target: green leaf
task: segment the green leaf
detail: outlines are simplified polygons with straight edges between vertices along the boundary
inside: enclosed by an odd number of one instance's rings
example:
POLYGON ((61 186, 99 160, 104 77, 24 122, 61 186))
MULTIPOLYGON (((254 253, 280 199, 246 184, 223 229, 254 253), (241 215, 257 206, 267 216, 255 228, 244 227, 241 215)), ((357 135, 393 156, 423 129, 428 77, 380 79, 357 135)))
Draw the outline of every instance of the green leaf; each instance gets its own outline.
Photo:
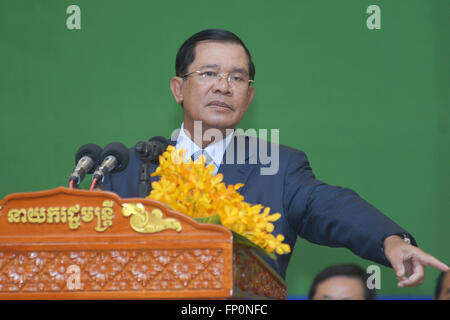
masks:
POLYGON ((213 224, 222 225, 220 218, 220 216, 216 214, 216 215, 205 217, 201 217, 193 218, 197 221, 201 223, 213 224))
POLYGON ((233 241, 236 243, 247 246, 254 249, 256 251, 276 261, 277 259, 275 254, 269 252, 263 248, 257 245, 256 244, 240 234, 233 231, 232 230, 233 236, 233 241))
MULTIPOLYGON (((253 249, 259 253, 266 256, 275 261, 277 260, 276 255, 273 253, 268 252, 268 251, 261 247, 257 245, 244 236, 231 230, 230 231, 232 232, 233 236, 233 242, 236 243, 249 247, 253 249)), ((204 223, 222 225, 220 218, 220 216, 216 214, 216 215, 206 217, 202 217, 194 218, 197 222, 204 223)))

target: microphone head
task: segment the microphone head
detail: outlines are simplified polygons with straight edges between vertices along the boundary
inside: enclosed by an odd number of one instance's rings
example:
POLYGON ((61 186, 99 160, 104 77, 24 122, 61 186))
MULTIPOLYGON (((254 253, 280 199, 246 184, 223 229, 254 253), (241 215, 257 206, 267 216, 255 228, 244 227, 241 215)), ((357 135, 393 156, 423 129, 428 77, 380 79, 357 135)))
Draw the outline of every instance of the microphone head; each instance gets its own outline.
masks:
POLYGON ((86 144, 82 146, 81 146, 76 153, 75 158, 75 165, 77 165, 80 159, 86 156, 90 157, 94 162, 95 164, 90 170, 90 171, 86 173, 89 174, 93 173, 95 169, 100 163, 102 158, 101 156, 102 152, 102 148, 96 144, 86 144))
POLYGON ((146 163, 151 162, 157 165, 159 161, 158 158, 167 148, 170 143, 169 140, 164 137, 160 136, 156 136, 152 138, 147 142, 145 141, 139 141, 135 146, 134 150, 137 156, 141 161, 146 163))
POLYGON ((127 167, 129 160, 129 151, 127 147, 121 143, 117 142, 113 142, 113 143, 108 144, 104 149, 101 155, 102 162, 106 157, 110 156, 114 156, 117 160, 118 163, 116 167, 110 172, 118 172, 123 170, 127 167))
POLYGON ((158 165, 159 163, 159 156, 162 155, 167 148, 170 143, 170 141, 166 138, 162 136, 156 136, 150 139, 149 138, 149 143, 151 143, 155 145, 154 151, 152 155, 151 156, 151 160, 150 160, 153 164, 158 165))
POLYGON ((153 142, 157 143, 162 147, 164 148, 164 151, 170 143, 170 141, 166 138, 162 136, 156 136, 149 139, 149 142, 153 142))

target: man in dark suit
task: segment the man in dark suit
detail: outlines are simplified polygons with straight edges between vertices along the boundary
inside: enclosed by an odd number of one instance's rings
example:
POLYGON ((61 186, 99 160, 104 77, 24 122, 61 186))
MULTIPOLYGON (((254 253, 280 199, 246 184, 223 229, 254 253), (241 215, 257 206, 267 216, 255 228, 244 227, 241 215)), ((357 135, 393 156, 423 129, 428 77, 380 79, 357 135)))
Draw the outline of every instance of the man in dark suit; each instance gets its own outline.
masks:
MULTIPOLYGON (((274 223, 274 235, 283 234, 287 243, 293 248, 298 235, 314 243, 335 247, 345 247, 362 257, 394 268, 398 278, 400 287, 417 285, 423 282, 425 266, 430 265, 442 271, 448 271, 448 266, 419 249, 413 237, 350 189, 331 186, 316 179, 304 152, 263 140, 237 134, 232 131, 239 123, 255 95, 253 84, 255 69, 248 49, 237 36, 227 30, 209 29, 200 32, 187 39, 179 49, 176 59, 176 76, 172 78, 170 87, 175 99, 184 109, 184 121, 180 130, 172 138, 172 144, 187 151, 186 158, 204 153, 208 163, 214 164, 217 173, 222 173, 226 184, 245 183, 240 192, 247 202, 271 207, 271 213, 280 212, 282 217, 274 223), (263 174, 264 169, 270 169, 260 150, 267 150, 267 154, 277 155, 270 165, 276 164, 275 174, 263 174)), ((105 178, 104 189, 115 191, 122 197, 136 197, 139 161, 132 151, 130 162, 126 170, 105 178)), ((273 266, 284 279, 291 253, 277 256, 278 264, 273 266)))

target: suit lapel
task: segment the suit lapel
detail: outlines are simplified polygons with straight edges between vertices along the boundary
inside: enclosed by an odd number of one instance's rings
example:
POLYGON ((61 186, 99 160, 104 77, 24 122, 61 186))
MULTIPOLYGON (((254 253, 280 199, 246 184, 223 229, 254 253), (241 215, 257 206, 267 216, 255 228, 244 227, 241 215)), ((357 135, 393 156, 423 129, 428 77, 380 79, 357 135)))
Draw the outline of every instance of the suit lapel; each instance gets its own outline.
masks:
POLYGON ((232 140, 227 147, 218 172, 223 174, 223 180, 226 185, 232 184, 243 183, 244 187, 238 190, 241 194, 246 188, 246 183, 250 175, 257 167, 255 159, 256 155, 256 150, 250 148, 249 137, 235 134, 232 140))
MULTIPOLYGON (((223 174, 223 182, 227 185, 232 184, 243 183, 244 187, 238 190, 241 194, 246 188, 246 183, 250 175, 257 167, 256 154, 257 144, 255 148, 250 148, 250 140, 249 136, 239 135, 235 133, 225 152, 220 166, 218 172, 223 174)), ((177 138, 178 134, 174 139, 169 141, 171 145, 176 146, 177 138)), ((255 140, 256 144, 257 140, 255 140)))

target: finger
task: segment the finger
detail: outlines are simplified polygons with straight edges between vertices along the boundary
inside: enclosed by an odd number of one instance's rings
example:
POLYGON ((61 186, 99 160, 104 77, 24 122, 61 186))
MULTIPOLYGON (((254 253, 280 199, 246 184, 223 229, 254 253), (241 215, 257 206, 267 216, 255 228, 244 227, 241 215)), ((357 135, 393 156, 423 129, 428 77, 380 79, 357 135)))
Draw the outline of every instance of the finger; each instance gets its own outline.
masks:
POLYGON ((424 264, 435 268, 443 272, 446 272, 450 270, 449 266, 448 266, 433 256, 423 252, 423 253, 418 255, 419 260, 424 264))
POLYGON ((394 258, 396 259, 392 259, 391 264, 396 274, 397 278, 399 278, 404 277, 405 273, 405 269, 404 267, 403 260, 402 259, 394 258))
POLYGON ((413 273, 410 277, 405 280, 400 281, 398 285, 400 286, 398 287, 416 286, 422 284, 424 279, 425 273, 425 268, 419 262, 415 262, 413 273))

